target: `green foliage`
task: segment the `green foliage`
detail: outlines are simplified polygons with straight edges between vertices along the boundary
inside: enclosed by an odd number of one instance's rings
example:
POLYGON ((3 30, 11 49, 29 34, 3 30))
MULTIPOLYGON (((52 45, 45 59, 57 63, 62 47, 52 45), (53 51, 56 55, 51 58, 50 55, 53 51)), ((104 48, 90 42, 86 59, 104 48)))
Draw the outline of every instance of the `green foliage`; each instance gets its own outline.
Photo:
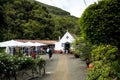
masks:
POLYGON ((0 4, 0 17, 1 23, 0 25, 1 29, 0 34, 1 32, 0 38, 1 36, 1 41, 12 39, 52 39, 57 40, 58 38, 58 36, 64 36, 62 35, 66 32, 67 28, 69 31, 78 35, 79 33, 78 27, 77 18, 73 17, 71 17, 69 13, 58 8, 50 6, 40 3, 36 1, 30 0, 14 0, 4 1, 2 0, 0 4))
POLYGON ((18 59, 20 59, 19 65, 20 63, 20 70, 23 69, 27 69, 31 68, 35 65, 35 61, 32 57, 24 56, 18 59))
POLYGON ((115 61, 111 63, 111 68, 112 68, 110 76, 113 78, 116 78, 118 80, 120 79, 120 73, 119 62, 117 61, 115 61))
POLYGON ((26 0, 20 0, 22 1, 16 0, 12 3, 9 3, 9 2, 3 5, 4 11, 3 9, 4 14, 4 18, 6 23, 7 30, 5 30, 6 28, 4 30, 5 41, 7 39, 14 39, 18 38, 27 39, 39 39, 47 37, 47 38, 51 39, 51 38, 50 34, 52 34, 52 31, 54 27, 53 20, 52 20, 50 15, 46 9, 42 8, 42 6, 35 2, 32 2, 32 3, 26 0), (46 28, 49 31, 47 32, 46 33, 46 28))
POLYGON ((74 55, 76 58, 80 58, 80 53, 78 49, 76 49, 74 53, 74 55))
POLYGON ((111 80, 109 76, 111 68, 110 70, 110 66, 109 63, 105 63, 107 64, 103 63, 103 61, 97 61, 93 63, 94 65, 93 64, 94 67, 90 70, 89 71, 89 75, 87 80, 111 80))
POLYGON ((1 53, 0 56, 0 65, 1 63, 0 69, 1 73, 8 73, 10 71, 14 71, 18 69, 19 67, 19 61, 17 56, 12 56, 10 55, 5 53, 1 53))
POLYGON ((37 66, 38 64, 39 66, 40 67, 44 67, 42 66, 46 63, 44 59, 39 57, 39 58, 36 59, 37 66))
POLYGON ((120 17, 120 1, 118 0, 105 0, 103 1, 99 1, 98 4, 95 3, 89 6, 85 11, 79 21, 83 35, 85 38, 87 40, 92 43, 97 44, 101 44, 101 43, 105 44, 109 44, 117 46, 120 44, 120 39, 119 35, 120 31, 119 25, 120 17))
POLYGON ((119 66, 120 62, 118 64, 119 57, 118 52, 118 48, 120 51, 119 45, 120 47, 120 39, 119 35, 120 31, 119 25, 120 17, 120 1, 118 0, 100 0, 97 5, 96 3, 95 3, 89 6, 85 11, 79 21, 81 28, 82 34, 86 40, 93 44, 99 44, 97 45, 104 44, 108 44, 106 45, 98 46, 97 48, 93 50, 91 54, 92 56, 92 63, 94 67, 90 71, 89 75, 88 80, 120 80, 119 74, 120 74, 119 66), (114 46, 109 46, 112 45, 114 46), (114 47, 115 46, 117 47, 114 47), (119 70, 116 70, 117 69, 119 70))
POLYGON ((92 57, 93 61, 97 61, 102 60, 106 61, 107 59, 107 61, 111 60, 109 61, 116 60, 117 56, 117 52, 118 54, 117 50, 118 50, 116 47, 108 45, 107 46, 101 45, 102 46, 98 46, 96 49, 92 50, 92 53, 91 51, 92 54, 91 53, 92 57))
POLYGON ((45 4, 43 4, 39 2, 44 8, 47 8, 49 12, 53 14, 62 16, 69 15, 70 15, 70 13, 63 10, 59 8, 55 7, 49 5, 49 6, 45 4), (46 7, 44 7, 44 6, 45 6, 46 7))
POLYGON ((66 31, 67 30, 72 33, 76 34, 77 35, 81 32, 79 30, 81 29, 75 29, 79 27, 77 21, 78 19, 73 17, 67 16, 61 16, 53 15, 52 13, 52 15, 54 19, 54 23, 56 24, 54 29, 55 31, 54 30, 55 37, 59 38, 57 37, 59 36, 63 36, 66 31), (56 35, 56 33, 57 33, 57 34, 56 35))
POLYGON ((102 45, 100 46, 99 46, 92 50, 91 54, 92 58, 92 62, 93 68, 89 70, 88 80, 111 80, 115 79, 119 80, 120 78, 119 76, 120 72, 119 66, 118 64, 117 57, 118 49, 116 47, 109 45, 102 45))
POLYGON ((75 46, 73 46, 77 49, 74 51, 76 51, 78 55, 79 53, 79 55, 82 60, 89 59, 90 59, 90 53, 92 49, 92 46, 86 42, 86 41, 83 37, 79 37, 76 41, 75 46))
POLYGON ((45 60, 41 58, 35 59, 31 58, 33 57, 23 56, 24 57, 13 56, 5 53, 1 53, 0 56, 0 66, 1 64, 0 69, 0 73, 5 73, 3 74, 8 73, 11 71, 16 71, 26 69, 31 69, 37 65, 39 66, 43 64, 45 64, 45 60))

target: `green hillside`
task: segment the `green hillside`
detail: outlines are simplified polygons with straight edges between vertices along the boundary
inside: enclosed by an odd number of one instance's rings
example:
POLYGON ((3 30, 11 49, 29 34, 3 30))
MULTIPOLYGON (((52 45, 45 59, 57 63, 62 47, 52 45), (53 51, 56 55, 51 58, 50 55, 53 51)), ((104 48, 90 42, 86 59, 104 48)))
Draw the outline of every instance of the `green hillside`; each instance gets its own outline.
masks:
POLYGON ((59 8, 52 6, 48 5, 38 2, 39 4, 47 8, 50 13, 57 15, 62 15, 60 16, 65 15, 70 15, 70 13, 59 8))
POLYGON ((1 33, 0 38, 1 38, 0 41, 2 41, 12 39, 48 39, 57 40, 58 38, 58 36, 63 36, 63 35, 66 31, 67 30, 72 33, 78 36, 79 36, 80 30, 80 29, 77 22, 78 20, 78 18, 69 15, 71 14, 67 12, 59 8, 58 8, 37 2, 33 0, 8 0, 10 1, 4 0, 0 0, 0 28, 1 26, 0 35, 1 33))

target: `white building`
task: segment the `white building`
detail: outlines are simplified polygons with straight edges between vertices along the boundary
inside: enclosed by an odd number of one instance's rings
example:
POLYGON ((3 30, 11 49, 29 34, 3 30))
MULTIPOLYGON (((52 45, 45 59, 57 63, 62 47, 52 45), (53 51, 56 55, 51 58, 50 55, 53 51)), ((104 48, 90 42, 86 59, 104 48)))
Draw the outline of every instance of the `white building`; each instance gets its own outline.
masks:
POLYGON ((75 40, 75 38, 67 31, 63 37, 57 42, 56 41, 54 50, 58 52, 60 51, 64 52, 68 51, 69 52, 71 48, 72 50, 72 47, 71 42, 72 44, 75 40))

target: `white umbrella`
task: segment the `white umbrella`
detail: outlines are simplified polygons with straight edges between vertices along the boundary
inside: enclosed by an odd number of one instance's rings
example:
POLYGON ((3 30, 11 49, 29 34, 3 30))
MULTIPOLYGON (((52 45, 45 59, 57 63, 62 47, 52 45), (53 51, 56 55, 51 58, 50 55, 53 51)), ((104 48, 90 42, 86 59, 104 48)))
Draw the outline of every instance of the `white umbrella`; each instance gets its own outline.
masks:
POLYGON ((34 46, 34 43, 30 42, 25 42, 27 43, 24 43, 20 46, 34 46))
POLYGON ((36 42, 35 41, 34 46, 43 46, 47 44, 45 44, 36 42))
POLYGON ((15 47, 13 46, 18 46, 22 44, 22 42, 19 42, 14 40, 10 40, 8 41, 2 42, 0 43, 0 47, 13 47, 11 46, 15 47))

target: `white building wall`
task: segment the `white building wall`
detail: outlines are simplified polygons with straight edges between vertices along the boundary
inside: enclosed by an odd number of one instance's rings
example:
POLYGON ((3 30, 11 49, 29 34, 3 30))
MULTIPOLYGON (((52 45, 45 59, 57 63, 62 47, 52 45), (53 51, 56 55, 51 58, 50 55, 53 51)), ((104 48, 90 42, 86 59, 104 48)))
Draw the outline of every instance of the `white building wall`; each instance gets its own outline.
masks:
POLYGON ((73 43, 75 40, 73 36, 68 32, 66 32, 64 36, 60 39, 60 41, 55 43, 55 50, 60 50, 64 51, 64 45, 66 42, 73 43))

